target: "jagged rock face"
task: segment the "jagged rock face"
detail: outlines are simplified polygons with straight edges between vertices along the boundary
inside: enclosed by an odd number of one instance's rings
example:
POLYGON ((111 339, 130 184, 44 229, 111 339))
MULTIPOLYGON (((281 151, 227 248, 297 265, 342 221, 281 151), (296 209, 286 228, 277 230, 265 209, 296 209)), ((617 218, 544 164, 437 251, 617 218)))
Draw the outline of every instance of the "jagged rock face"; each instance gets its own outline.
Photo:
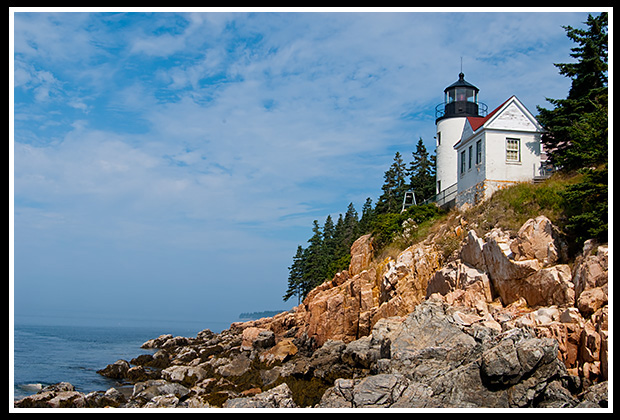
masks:
POLYGON ((377 268, 369 267, 372 253, 372 244, 365 235, 352 245, 352 260, 350 270, 339 273, 331 280, 314 289, 297 309, 302 322, 299 334, 304 334, 320 346, 329 339, 341 340, 348 342, 367 335, 378 320, 387 317, 407 314, 424 300, 428 281, 441 264, 441 254, 433 244, 425 243, 417 244, 400 253, 395 260, 389 260, 377 268))
POLYGON ((350 276, 354 276, 360 273, 369 266, 374 256, 374 247, 371 233, 360 237, 351 245, 351 260, 348 271, 350 276))
POLYGON ((555 236, 546 233, 555 230, 549 227, 540 228, 540 226, 550 226, 548 219, 540 216, 535 224, 533 220, 528 221, 520 231, 518 238, 512 241, 506 233, 495 229, 485 236, 486 242, 476 236, 475 231, 470 231, 461 252, 461 257, 464 263, 486 273, 490 279, 495 293, 499 296, 505 306, 524 298, 529 306, 544 306, 548 305, 573 306, 575 298, 572 277, 569 266, 564 264, 548 266, 550 261, 558 262, 555 236), (517 250, 519 254, 513 254, 512 250, 517 250), (526 234, 533 233, 531 237, 526 234))

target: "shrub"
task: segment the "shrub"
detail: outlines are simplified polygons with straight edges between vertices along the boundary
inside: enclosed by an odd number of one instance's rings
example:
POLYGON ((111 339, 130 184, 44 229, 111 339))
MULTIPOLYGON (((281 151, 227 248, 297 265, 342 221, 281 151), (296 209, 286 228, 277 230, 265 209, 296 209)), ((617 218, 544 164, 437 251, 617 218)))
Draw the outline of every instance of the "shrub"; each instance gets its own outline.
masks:
POLYGON ((377 248, 381 249, 393 242, 403 233, 403 223, 408 220, 413 220, 416 224, 420 225, 424 223, 435 219, 444 214, 440 208, 433 204, 426 204, 424 205, 412 206, 402 213, 388 213, 376 215, 372 223, 372 232, 377 248))

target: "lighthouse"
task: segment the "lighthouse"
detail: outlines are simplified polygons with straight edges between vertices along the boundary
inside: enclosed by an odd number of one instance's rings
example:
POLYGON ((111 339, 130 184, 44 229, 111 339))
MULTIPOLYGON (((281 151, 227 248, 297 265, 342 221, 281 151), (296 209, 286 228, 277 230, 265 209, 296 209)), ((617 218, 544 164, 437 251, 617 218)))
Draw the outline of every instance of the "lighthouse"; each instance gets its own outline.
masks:
POLYGON ((486 117, 487 107, 484 103, 478 103, 478 88, 465 80, 465 75, 461 72, 456 82, 445 88, 444 93, 444 102, 435 107, 436 125, 436 191, 439 199, 445 202, 451 200, 456 193, 457 173, 457 153, 454 146, 461 138, 465 122, 468 117, 486 117))

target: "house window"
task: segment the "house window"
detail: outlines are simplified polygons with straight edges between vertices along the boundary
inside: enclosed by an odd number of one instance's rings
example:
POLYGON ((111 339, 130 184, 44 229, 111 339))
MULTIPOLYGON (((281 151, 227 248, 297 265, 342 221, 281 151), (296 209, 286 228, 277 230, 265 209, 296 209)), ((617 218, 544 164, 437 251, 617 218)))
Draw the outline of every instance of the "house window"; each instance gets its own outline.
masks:
POLYGON ((520 162, 520 139, 506 138, 506 160, 509 162, 520 162))
POLYGON ((466 153, 467 152, 463 151, 461 153, 461 173, 464 173, 466 168, 466 164, 465 157, 466 153))
POLYGON ((468 151, 468 169, 471 169, 472 165, 473 146, 469 146, 468 151))
POLYGON ((480 164, 482 161, 482 145, 481 140, 478 140, 476 143, 476 164, 480 164))

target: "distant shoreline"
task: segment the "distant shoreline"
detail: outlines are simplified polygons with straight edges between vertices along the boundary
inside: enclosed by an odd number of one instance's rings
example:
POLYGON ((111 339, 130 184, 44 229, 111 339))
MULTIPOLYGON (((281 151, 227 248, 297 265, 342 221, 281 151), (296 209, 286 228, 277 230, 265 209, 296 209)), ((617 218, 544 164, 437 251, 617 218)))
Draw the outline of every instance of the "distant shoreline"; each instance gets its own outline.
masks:
POLYGON ((284 312, 288 312, 285 310, 276 310, 274 311, 268 311, 248 312, 244 312, 240 314, 239 315, 239 319, 248 320, 253 320, 263 318, 272 317, 278 314, 284 312))

